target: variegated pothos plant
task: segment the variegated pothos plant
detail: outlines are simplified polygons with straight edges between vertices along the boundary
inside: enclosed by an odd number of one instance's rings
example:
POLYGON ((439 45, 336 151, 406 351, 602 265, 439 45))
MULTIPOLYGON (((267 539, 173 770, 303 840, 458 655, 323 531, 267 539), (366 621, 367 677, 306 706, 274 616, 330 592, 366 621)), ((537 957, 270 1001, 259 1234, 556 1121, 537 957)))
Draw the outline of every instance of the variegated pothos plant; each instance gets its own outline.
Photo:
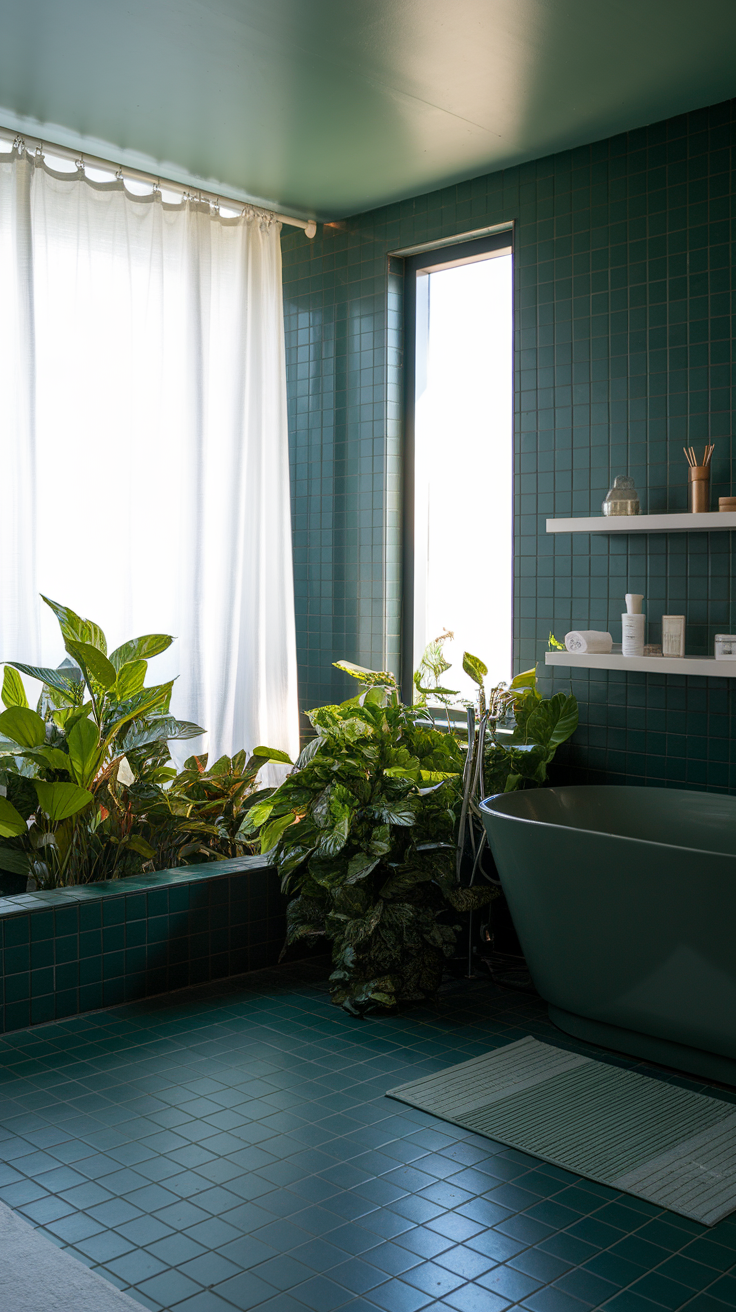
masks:
POLYGON ((324 937, 332 945, 333 969, 331 977, 333 1000, 354 1014, 432 995, 441 981, 444 961, 453 952, 457 930, 452 913, 489 902, 492 890, 458 888, 454 874, 455 837, 461 802, 460 782, 465 758, 454 736, 428 726, 423 708, 402 705, 393 675, 339 662, 338 666, 361 682, 362 692, 342 704, 324 706, 308 713, 317 734, 303 751, 291 776, 269 797, 251 809, 251 824, 260 830, 262 850, 279 870, 283 891, 292 897, 287 910, 288 942, 324 937))

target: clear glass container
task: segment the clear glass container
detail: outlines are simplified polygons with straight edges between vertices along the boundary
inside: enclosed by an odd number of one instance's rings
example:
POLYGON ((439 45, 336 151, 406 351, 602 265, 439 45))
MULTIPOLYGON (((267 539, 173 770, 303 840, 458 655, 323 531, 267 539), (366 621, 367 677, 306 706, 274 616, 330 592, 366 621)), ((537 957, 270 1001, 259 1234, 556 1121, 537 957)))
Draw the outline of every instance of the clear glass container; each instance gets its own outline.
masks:
POLYGON ((716 660, 736 660, 736 634, 715 634, 715 656, 716 660))
POLYGON ((602 504, 602 511, 605 516, 620 515, 638 515, 640 511, 640 499, 633 480, 630 476, 624 475, 615 476, 613 484, 602 504))

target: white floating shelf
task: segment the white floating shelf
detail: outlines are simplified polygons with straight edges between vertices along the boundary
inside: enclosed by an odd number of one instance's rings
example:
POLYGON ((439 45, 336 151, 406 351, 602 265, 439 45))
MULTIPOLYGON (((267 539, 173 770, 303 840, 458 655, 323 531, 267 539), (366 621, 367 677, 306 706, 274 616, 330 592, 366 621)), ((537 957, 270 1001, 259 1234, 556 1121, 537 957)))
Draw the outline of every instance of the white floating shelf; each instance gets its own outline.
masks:
POLYGON ((702 657, 624 656, 619 652, 614 651, 609 654, 581 654, 558 651, 546 652, 544 664, 588 669, 617 670, 726 678, 736 678, 736 660, 717 660, 713 657, 702 657))
POLYGON ((736 530, 736 512, 717 512, 699 513, 682 512, 628 516, 605 516, 546 519, 546 529, 547 533, 568 533, 575 532, 598 533, 627 533, 736 530))

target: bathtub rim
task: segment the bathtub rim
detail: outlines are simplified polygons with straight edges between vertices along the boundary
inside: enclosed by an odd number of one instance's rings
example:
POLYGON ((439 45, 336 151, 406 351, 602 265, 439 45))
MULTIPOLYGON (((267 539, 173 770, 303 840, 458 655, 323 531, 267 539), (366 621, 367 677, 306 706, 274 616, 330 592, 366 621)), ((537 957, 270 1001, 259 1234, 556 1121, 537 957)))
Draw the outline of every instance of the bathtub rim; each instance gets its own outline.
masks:
MULTIPOLYGON (((654 839, 648 839, 601 829, 591 829, 548 820, 541 820, 506 813, 495 809, 489 804, 498 799, 505 799, 513 796, 515 792, 535 792, 540 790, 530 789, 504 793, 496 793, 482 799, 478 806, 481 812, 499 819, 544 828, 567 830, 571 832, 615 839, 619 841, 645 845, 678 852, 691 852, 698 856, 714 856, 730 858, 736 861, 736 852, 731 852, 687 846, 682 844, 664 843, 654 839)), ((602 784, 590 785, 578 784, 541 787, 546 791, 560 791, 564 789, 586 790, 590 788, 599 788, 609 790, 635 789, 639 791, 654 791, 677 795, 683 793, 689 796, 697 795, 696 790, 656 788, 649 789, 645 786, 635 785, 612 785, 602 784)), ((731 798, 736 805, 736 799, 725 793, 719 793, 715 796, 731 798)))

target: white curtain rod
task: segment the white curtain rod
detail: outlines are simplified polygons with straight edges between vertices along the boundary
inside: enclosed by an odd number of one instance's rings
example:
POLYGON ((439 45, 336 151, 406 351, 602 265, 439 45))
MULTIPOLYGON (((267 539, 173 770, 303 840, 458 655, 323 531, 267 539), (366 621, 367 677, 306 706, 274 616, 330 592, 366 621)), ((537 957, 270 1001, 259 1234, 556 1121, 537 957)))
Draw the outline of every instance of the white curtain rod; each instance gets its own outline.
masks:
POLYGON ((263 207, 228 196, 224 193, 213 193, 196 186, 177 182, 88 154, 81 150, 74 150, 49 141, 31 136, 25 132, 0 127, 0 139, 23 143, 27 150, 43 154, 46 147, 49 154, 94 168, 113 173, 116 177, 158 186, 163 186, 165 190, 213 202, 225 201, 229 206, 242 206, 244 211, 248 209, 270 215, 279 222, 303 229, 309 239, 316 235, 317 225, 314 219, 307 221, 268 210, 263 207))

